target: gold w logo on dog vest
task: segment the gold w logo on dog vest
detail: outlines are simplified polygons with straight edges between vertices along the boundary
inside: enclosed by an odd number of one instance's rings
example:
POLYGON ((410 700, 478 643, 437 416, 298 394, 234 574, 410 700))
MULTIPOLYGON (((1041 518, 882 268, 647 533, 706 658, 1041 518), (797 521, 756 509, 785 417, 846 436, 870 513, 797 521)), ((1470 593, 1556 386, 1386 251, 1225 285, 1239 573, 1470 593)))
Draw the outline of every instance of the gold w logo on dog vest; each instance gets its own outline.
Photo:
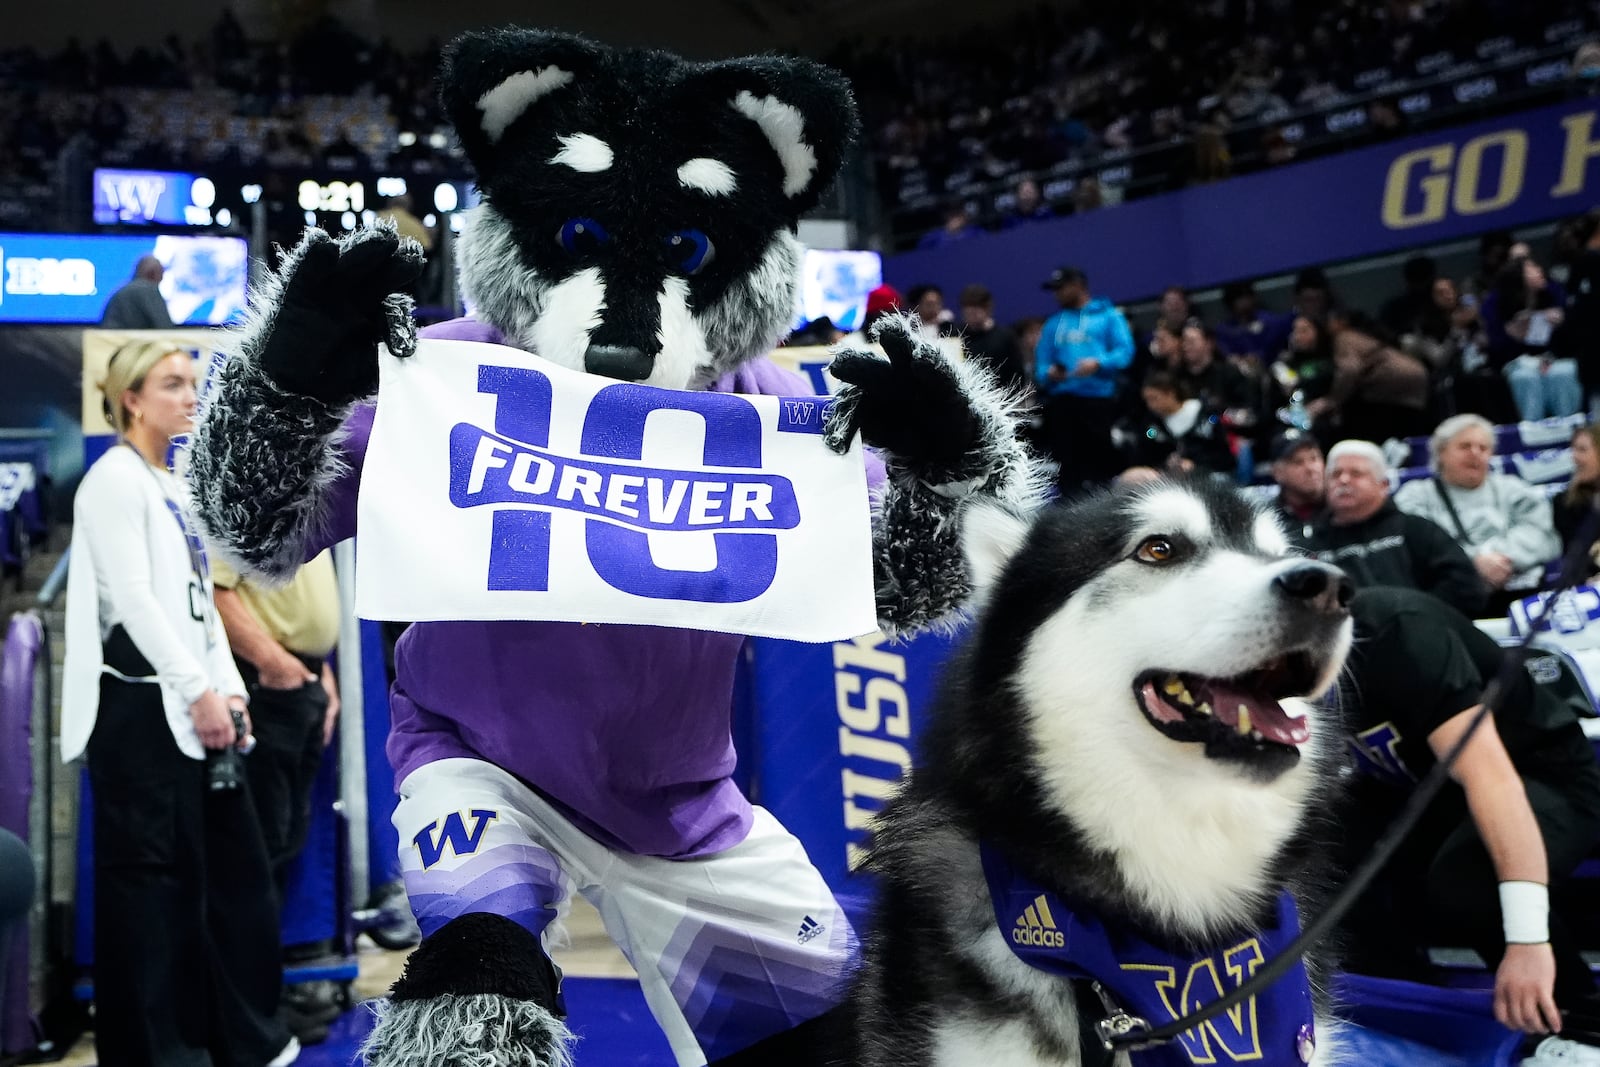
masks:
POLYGON ((1017 920, 1011 932, 1012 940, 1019 945, 1060 948, 1064 947, 1064 937, 1057 926, 1045 895, 1040 894, 1017 920))
MULTIPOLYGON (((1122 970, 1144 974, 1152 982, 1171 1021, 1215 1001, 1250 978, 1265 959, 1259 940, 1252 938, 1222 952, 1220 958, 1210 957, 1191 962, 1184 975, 1176 967, 1145 964, 1121 964, 1122 970)), ((1215 1018, 1179 1035, 1179 1039, 1192 1064, 1214 1064, 1220 1061, 1243 1062, 1263 1059, 1256 997, 1252 997, 1215 1018)))

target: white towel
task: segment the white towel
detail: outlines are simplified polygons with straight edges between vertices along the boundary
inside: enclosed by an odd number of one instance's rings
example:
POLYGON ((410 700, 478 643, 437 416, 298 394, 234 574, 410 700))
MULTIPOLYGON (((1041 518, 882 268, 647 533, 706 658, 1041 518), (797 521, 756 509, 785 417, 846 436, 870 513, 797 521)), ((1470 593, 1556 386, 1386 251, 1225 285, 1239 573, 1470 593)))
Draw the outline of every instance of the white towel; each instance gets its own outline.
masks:
POLYGON ((364 618, 395 620, 526 620, 645 624, 821 642, 853 638, 876 630, 867 485, 859 442, 843 457, 826 449, 820 432, 826 400, 663 390, 565 370, 514 348, 475 342, 424 340, 407 361, 383 355, 377 413, 365 458, 358 508, 356 612, 364 618))

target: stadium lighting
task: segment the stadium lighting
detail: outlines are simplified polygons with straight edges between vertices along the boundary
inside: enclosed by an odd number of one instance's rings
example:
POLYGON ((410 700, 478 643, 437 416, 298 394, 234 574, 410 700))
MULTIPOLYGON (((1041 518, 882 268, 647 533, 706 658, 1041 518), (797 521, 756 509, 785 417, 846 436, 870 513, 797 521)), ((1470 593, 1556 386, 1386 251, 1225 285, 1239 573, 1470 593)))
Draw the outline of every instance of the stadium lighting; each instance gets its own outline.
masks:
POLYGON ((240 194, 244 203, 251 204, 258 202, 262 194, 263 190, 261 184, 248 184, 241 187, 240 194))
POLYGON ((445 135, 439 132, 435 132, 429 136, 428 141, 429 145, 436 149, 443 149, 447 147, 448 141, 445 135))
POLYGON ((436 225, 437 219, 435 215, 430 213, 423 217, 422 221, 424 226, 430 229, 436 225))
POLYGON ((357 220, 355 214, 350 211, 345 211, 340 218, 341 224, 343 229, 349 231, 355 229, 357 220))
POLYGON ((303 213, 307 226, 315 226, 317 222, 316 213, 311 210, 307 210, 303 213))
POLYGON ((215 217, 216 224, 223 227, 231 226, 232 218, 231 212, 226 208, 221 208, 216 212, 215 217))
POLYGON ((444 213, 452 212, 458 207, 458 195, 454 186, 448 183, 441 183, 434 189, 433 201, 437 210, 444 213))
POLYGON ((375 185, 377 194, 386 197, 392 197, 404 195, 407 191, 407 183, 404 177, 385 176, 377 178, 375 185))
POLYGON ((203 177, 197 177, 190 185, 190 198, 193 205, 202 208, 210 208, 215 202, 215 185, 210 179, 203 177))
POLYGON ((399 132, 398 139, 399 146, 408 147, 413 145, 417 142, 417 137, 415 133, 410 131, 399 132))

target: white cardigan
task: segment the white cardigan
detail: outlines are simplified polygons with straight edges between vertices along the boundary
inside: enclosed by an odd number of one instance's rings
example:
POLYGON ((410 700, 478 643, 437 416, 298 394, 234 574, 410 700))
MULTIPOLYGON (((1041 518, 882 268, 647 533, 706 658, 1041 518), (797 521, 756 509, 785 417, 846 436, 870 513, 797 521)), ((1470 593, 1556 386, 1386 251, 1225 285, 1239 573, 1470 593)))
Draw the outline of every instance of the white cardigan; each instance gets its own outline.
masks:
POLYGON ((181 751, 195 760, 206 757, 188 710, 208 689, 244 699, 246 692, 215 610, 209 570, 193 519, 189 517, 185 486, 169 472, 151 467, 132 447, 112 447, 84 476, 76 493, 66 609, 66 639, 62 701, 61 756, 65 763, 83 754, 96 723, 101 673, 112 670, 103 664, 103 641, 119 623, 155 671, 154 677, 126 679, 159 683, 168 724, 181 751), (169 499, 181 509, 187 526, 181 525, 169 499), (200 561, 202 574, 196 578, 193 559, 200 561), (193 535, 194 556, 187 535, 193 535))

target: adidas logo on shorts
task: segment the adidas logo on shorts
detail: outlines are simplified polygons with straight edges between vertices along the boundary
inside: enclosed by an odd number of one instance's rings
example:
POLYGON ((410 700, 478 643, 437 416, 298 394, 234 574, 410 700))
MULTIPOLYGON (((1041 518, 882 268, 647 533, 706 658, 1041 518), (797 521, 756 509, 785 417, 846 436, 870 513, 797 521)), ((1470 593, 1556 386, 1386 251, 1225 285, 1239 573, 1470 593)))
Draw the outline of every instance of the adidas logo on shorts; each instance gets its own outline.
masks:
POLYGON ((800 944, 805 944, 825 931, 826 927, 807 915, 800 926, 797 937, 800 944))

